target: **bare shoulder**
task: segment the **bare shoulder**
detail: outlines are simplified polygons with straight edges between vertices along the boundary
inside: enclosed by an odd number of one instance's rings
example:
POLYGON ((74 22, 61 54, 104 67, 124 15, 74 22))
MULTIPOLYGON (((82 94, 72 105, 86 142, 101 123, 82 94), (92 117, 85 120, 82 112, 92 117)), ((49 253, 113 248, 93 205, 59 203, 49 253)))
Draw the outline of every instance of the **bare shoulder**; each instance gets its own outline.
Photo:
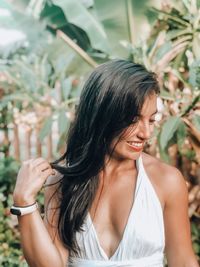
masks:
POLYGON ((143 153, 143 159, 145 167, 146 167, 152 171, 160 175, 165 179, 168 179, 173 181, 176 179, 183 179, 183 177, 180 171, 175 167, 168 164, 164 162, 160 159, 154 157, 146 153, 143 153))
POLYGON ((177 194, 185 195, 187 198, 187 191, 186 182, 183 176, 179 170, 177 168, 166 163, 161 160, 154 157, 145 153, 143 153, 143 160, 145 169, 150 179, 161 198, 161 201, 163 201, 164 206, 168 200, 174 196, 176 196, 177 198, 177 194))

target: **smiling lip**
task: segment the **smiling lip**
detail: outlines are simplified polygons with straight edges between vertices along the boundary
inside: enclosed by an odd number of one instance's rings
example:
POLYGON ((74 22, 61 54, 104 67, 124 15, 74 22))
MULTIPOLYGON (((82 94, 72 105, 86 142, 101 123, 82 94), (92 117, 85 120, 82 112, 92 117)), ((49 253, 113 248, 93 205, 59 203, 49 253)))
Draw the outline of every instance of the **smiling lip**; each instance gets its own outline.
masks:
POLYGON ((144 145, 143 143, 139 142, 127 142, 128 146, 134 150, 134 151, 138 152, 142 150, 144 145))

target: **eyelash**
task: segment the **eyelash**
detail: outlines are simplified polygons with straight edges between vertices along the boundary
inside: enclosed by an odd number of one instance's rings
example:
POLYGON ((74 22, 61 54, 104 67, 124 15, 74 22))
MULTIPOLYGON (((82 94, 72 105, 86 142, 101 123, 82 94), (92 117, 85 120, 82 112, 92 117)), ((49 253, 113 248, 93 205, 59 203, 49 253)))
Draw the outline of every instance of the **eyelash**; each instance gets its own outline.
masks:
POLYGON ((155 119, 148 121, 151 123, 149 124, 154 124, 156 120, 155 119))

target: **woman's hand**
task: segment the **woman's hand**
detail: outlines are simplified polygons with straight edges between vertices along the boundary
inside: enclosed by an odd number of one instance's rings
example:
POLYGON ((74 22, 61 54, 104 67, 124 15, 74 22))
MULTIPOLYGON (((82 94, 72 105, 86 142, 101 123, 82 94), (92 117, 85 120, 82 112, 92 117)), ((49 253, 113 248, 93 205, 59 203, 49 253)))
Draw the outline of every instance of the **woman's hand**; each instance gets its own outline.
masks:
POLYGON ((55 173, 55 171, 51 168, 50 164, 44 159, 42 158, 39 158, 35 159, 31 159, 23 162, 18 174, 16 183, 13 196, 14 204, 20 206, 24 206, 33 204, 36 200, 36 197, 39 191, 40 191, 48 176, 56 174, 55 173))

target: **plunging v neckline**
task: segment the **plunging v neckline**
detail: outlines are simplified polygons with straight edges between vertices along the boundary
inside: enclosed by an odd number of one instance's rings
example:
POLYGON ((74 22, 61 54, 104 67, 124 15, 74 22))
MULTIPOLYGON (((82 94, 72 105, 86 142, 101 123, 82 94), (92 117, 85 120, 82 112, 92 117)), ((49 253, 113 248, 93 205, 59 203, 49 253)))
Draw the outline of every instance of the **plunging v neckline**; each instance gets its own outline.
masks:
POLYGON ((117 247, 113 254, 109 257, 108 256, 105 251, 101 245, 99 238, 91 217, 89 211, 88 214, 89 226, 91 227, 96 240, 95 240, 100 250, 102 255, 105 260, 112 260, 118 252, 123 242, 124 241, 128 226, 130 222, 130 219, 134 210, 134 208, 136 204, 137 199, 137 195, 139 187, 141 180, 140 169, 140 162, 139 162, 141 155, 136 161, 136 166, 137 172, 136 183, 135 187, 133 200, 132 204, 127 220, 121 239, 119 242, 117 247))

